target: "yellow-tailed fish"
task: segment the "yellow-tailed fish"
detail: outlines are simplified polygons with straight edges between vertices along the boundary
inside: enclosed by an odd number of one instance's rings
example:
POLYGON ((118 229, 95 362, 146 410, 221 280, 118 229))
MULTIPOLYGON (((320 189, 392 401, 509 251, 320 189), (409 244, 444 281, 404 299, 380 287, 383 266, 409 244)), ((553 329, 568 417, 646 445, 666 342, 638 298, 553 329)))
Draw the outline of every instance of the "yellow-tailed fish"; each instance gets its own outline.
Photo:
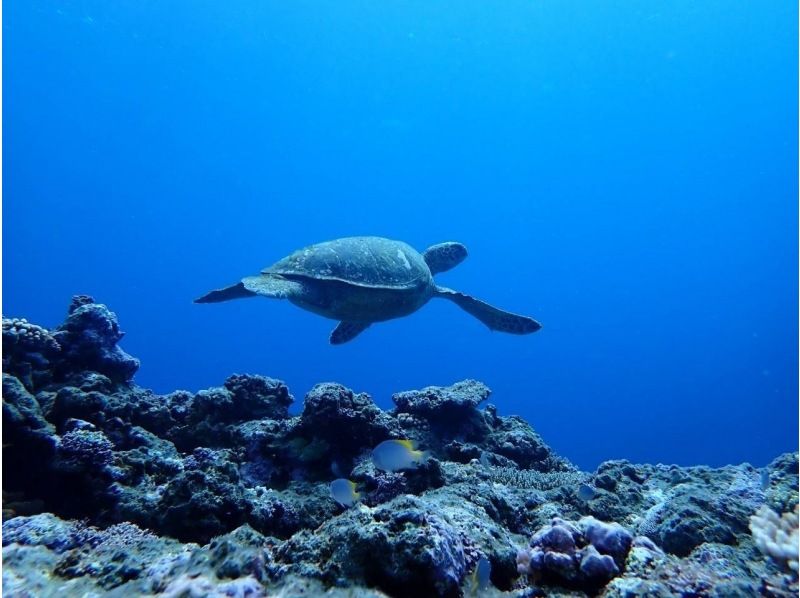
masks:
POLYGON ((341 505, 347 507, 351 507, 359 501, 361 495, 356 489, 356 484, 348 479, 340 478, 330 482, 330 494, 331 498, 341 505))
POLYGON ((487 558, 481 557, 477 563, 476 566, 469 579, 469 585, 468 590, 470 595, 474 596, 478 596, 480 592, 485 591, 490 585, 491 563, 487 558))
POLYGON ((581 483, 579 487, 577 494, 578 498, 586 503, 596 497, 597 493, 593 487, 585 483, 581 483))
POLYGON ((415 443, 413 441, 405 439, 392 439, 381 442, 372 452, 372 459, 376 468, 389 472, 394 472, 409 469, 414 469, 427 460, 430 452, 417 450, 415 443))

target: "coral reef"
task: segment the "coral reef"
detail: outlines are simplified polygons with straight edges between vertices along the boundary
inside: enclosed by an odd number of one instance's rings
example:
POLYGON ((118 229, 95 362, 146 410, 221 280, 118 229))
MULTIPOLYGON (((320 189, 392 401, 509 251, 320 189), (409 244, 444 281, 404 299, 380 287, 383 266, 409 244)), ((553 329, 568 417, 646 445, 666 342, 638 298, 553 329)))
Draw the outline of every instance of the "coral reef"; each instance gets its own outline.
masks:
POLYGON ((63 324, 52 331, 20 319, 3 319, 3 518, 3 591, 8 596, 102 595, 114 596, 474 596, 477 563, 489 564, 490 584, 480 595, 692 596, 789 595, 797 592, 798 454, 783 454, 761 471, 747 464, 715 468, 604 462, 593 472, 583 472, 552 451, 524 419, 501 415, 489 401, 490 388, 474 380, 394 394, 395 410, 380 410, 370 396, 331 382, 317 385, 305 396, 299 416, 289 414, 293 396, 281 381, 257 375, 232 375, 219 387, 158 395, 133 383, 139 362, 118 347, 122 336, 115 314, 88 296, 76 296, 63 324), (378 470, 370 457, 373 447, 388 439, 412 439, 431 456, 397 473, 378 470), (348 509, 330 498, 328 484, 336 478, 348 478, 357 485, 360 500, 348 509))

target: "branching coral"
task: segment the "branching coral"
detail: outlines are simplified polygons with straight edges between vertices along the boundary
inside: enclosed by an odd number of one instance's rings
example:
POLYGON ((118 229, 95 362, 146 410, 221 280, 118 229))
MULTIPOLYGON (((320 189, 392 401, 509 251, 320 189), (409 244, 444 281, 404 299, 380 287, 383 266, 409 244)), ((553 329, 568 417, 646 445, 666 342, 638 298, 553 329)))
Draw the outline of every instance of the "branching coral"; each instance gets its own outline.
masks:
POLYGON ((800 536, 798 532, 798 523, 800 519, 800 505, 796 505, 794 511, 779 515, 765 504, 750 519, 750 528, 757 547, 765 554, 786 566, 797 574, 798 570, 798 558, 800 550, 800 536))
POLYGON ((490 466, 483 469, 491 481, 512 487, 544 491, 550 490, 564 486, 568 486, 577 488, 585 478, 585 474, 577 471, 564 471, 542 472, 530 469, 518 469, 510 467, 490 466))

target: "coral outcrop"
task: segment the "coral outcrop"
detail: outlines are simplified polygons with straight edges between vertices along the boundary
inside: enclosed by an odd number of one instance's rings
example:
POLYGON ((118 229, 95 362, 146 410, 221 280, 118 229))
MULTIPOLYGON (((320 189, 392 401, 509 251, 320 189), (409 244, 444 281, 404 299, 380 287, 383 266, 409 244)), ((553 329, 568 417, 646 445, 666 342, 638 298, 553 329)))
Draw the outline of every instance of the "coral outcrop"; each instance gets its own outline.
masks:
POLYGON ((484 384, 473 380, 394 394, 394 410, 382 411, 369 396, 334 383, 319 384, 306 394, 299 415, 289 414, 293 396, 281 381, 257 375, 233 374, 220 387, 159 395, 134 384, 139 362, 120 348, 121 332, 115 314, 88 296, 75 297, 63 324, 52 331, 20 319, 3 319, 3 547, 3 590, 9 596, 101 595, 218 596, 475 596, 477 563, 490 563, 490 587, 480 592, 511 595, 672 596, 788 595, 797 589, 797 554, 790 545, 797 532, 798 454, 782 455, 761 471, 747 464, 719 469, 605 462, 594 472, 583 472, 552 451, 526 421, 500 414, 484 384), (431 456, 416 467, 395 473, 375 469, 370 450, 386 439, 412 439, 431 456), (328 484, 341 476, 355 481, 362 500, 348 510, 330 498, 328 484))

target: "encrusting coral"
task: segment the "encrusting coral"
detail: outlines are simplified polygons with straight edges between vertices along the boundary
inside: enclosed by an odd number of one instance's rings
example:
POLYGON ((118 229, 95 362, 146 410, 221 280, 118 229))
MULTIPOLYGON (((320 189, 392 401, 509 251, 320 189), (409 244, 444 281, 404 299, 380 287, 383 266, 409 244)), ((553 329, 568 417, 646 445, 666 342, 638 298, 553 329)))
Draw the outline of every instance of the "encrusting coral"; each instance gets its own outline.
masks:
POLYGON ((574 524, 557 517, 534 534, 528 549, 521 550, 517 556, 517 569, 519 573, 532 576, 536 582, 560 582, 568 586, 600 587, 619 574, 624 565, 628 553, 633 543, 633 535, 617 523, 607 524, 587 515, 574 524))

